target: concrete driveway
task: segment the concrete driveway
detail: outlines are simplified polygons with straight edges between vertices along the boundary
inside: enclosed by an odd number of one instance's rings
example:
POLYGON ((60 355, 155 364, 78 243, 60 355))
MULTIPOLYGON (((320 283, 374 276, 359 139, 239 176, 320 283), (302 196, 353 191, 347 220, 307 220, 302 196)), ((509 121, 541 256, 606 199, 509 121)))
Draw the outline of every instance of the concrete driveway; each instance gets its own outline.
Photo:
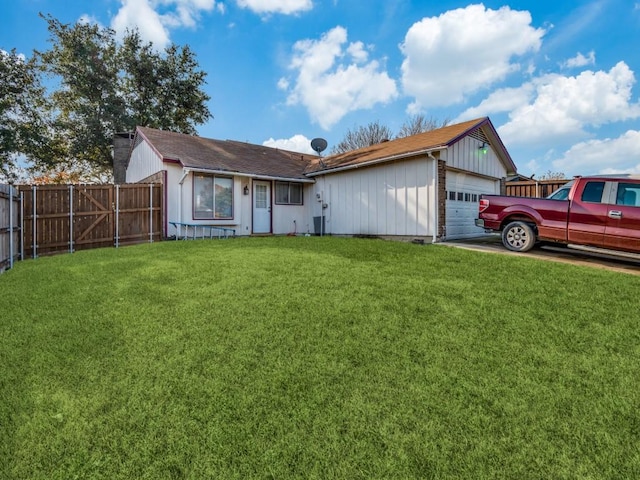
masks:
POLYGON ((537 246, 528 252, 524 253, 511 252, 503 246, 499 235, 495 234, 467 240, 445 241, 442 245, 501 254, 532 257, 543 260, 560 262, 581 265, 633 274, 640 275, 640 260, 635 260, 599 254, 594 254, 568 248, 549 246, 537 246))

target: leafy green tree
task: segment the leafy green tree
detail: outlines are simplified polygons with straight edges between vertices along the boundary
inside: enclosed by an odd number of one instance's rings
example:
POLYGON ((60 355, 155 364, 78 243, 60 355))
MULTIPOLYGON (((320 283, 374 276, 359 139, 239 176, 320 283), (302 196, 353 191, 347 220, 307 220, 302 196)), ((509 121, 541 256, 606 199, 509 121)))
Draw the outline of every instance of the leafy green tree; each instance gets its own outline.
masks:
POLYGON ((9 52, 0 49, 0 175, 3 181, 15 180, 19 169, 16 165, 16 161, 20 155, 33 157, 42 156, 48 142, 47 135, 48 131, 46 119, 41 115, 44 102, 44 90, 40 83, 39 77, 33 61, 27 60, 13 49, 9 52))
POLYGON ((69 162, 88 165, 99 170, 112 169, 112 137, 116 132, 129 131, 140 125, 191 134, 195 134, 195 125, 205 123, 211 116, 206 102, 211 98, 202 90, 207 74, 199 70, 195 55, 188 47, 169 46, 162 54, 154 50, 151 43, 144 44, 137 30, 126 32, 122 43, 117 43, 114 30, 87 23, 64 24, 49 15, 43 17, 48 24, 52 49, 35 53, 43 72, 50 76, 55 83, 51 94, 50 111, 54 121, 55 139, 63 148, 59 149, 51 163, 69 162))
POLYGON ((191 134, 196 134, 195 125, 205 123, 211 116, 206 103, 210 98, 200 89, 206 82, 206 73, 199 71, 195 55, 188 46, 180 47, 171 44, 165 51, 164 56, 153 50, 151 43, 143 44, 138 32, 134 30, 126 35, 119 53, 122 76, 121 91, 129 113, 128 124, 129 130, 139 125, 191 134))
POLYGON ((77 23, 72 26, 63 24, 52 17, 43 17, 47 21, 53 47, 47 52, 35 52, 42 71, 55 83, 50 96, 50 112, 54 119, 53 126, 56 137, 62 146, 56 157, 51 159, 51 164, 82 162, 89 162, 99 168, 106 168, 112 163, 111 146, 113 134, 122 124, 122 117, 125 110, 124 103, 118 93, 117 47, 113 32, 88 23, 77 23))

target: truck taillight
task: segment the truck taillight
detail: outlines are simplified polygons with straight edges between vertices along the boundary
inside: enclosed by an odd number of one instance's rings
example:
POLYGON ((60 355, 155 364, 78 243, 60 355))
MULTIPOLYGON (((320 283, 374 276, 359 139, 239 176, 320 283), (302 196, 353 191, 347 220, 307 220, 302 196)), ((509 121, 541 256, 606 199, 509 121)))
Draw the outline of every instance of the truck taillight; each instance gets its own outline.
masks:
POLYGON ((487 199, 480 199, 479 204, 479 213, 481 213, 486 210, 489 206, 489 200, 487 199))

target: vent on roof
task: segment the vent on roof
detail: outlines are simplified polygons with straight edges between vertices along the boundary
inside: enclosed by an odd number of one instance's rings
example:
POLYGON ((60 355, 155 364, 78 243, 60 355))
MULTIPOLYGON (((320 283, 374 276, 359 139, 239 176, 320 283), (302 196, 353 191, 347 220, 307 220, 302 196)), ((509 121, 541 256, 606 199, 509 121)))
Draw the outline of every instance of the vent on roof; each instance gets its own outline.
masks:
POLYGON ((482 129, 478 128, 470 133, 469 134, 468 136, 477 140, 483 143, 489 144, 489 140, 488 139, 482 130, 482 129))

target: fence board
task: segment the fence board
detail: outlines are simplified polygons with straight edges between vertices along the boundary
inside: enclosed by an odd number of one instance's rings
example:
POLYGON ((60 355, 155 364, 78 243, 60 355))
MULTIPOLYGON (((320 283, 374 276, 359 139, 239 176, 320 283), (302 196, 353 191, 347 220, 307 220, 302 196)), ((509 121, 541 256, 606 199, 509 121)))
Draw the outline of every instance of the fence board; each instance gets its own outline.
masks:
POLYGON ((505 194, 509 196, 517 196, 542 198, 546 197, 568 182, 570 180, 543 180, 540 181, 507 182, 505 186, 506 193, 505 194))
POLYGON ((18 260, 20 248, 20 236, 19 195, 17 190, 9 185, 0 184, 0 272, 11 267, 14 261, 18 260))
POLYGON ((163 210, 163 188, 161 184, 133 184, 129 185, 60 185, 22 186, 24 230, 23 235, 24 257, 32 257, 88 249, 162 240, 163 210))

